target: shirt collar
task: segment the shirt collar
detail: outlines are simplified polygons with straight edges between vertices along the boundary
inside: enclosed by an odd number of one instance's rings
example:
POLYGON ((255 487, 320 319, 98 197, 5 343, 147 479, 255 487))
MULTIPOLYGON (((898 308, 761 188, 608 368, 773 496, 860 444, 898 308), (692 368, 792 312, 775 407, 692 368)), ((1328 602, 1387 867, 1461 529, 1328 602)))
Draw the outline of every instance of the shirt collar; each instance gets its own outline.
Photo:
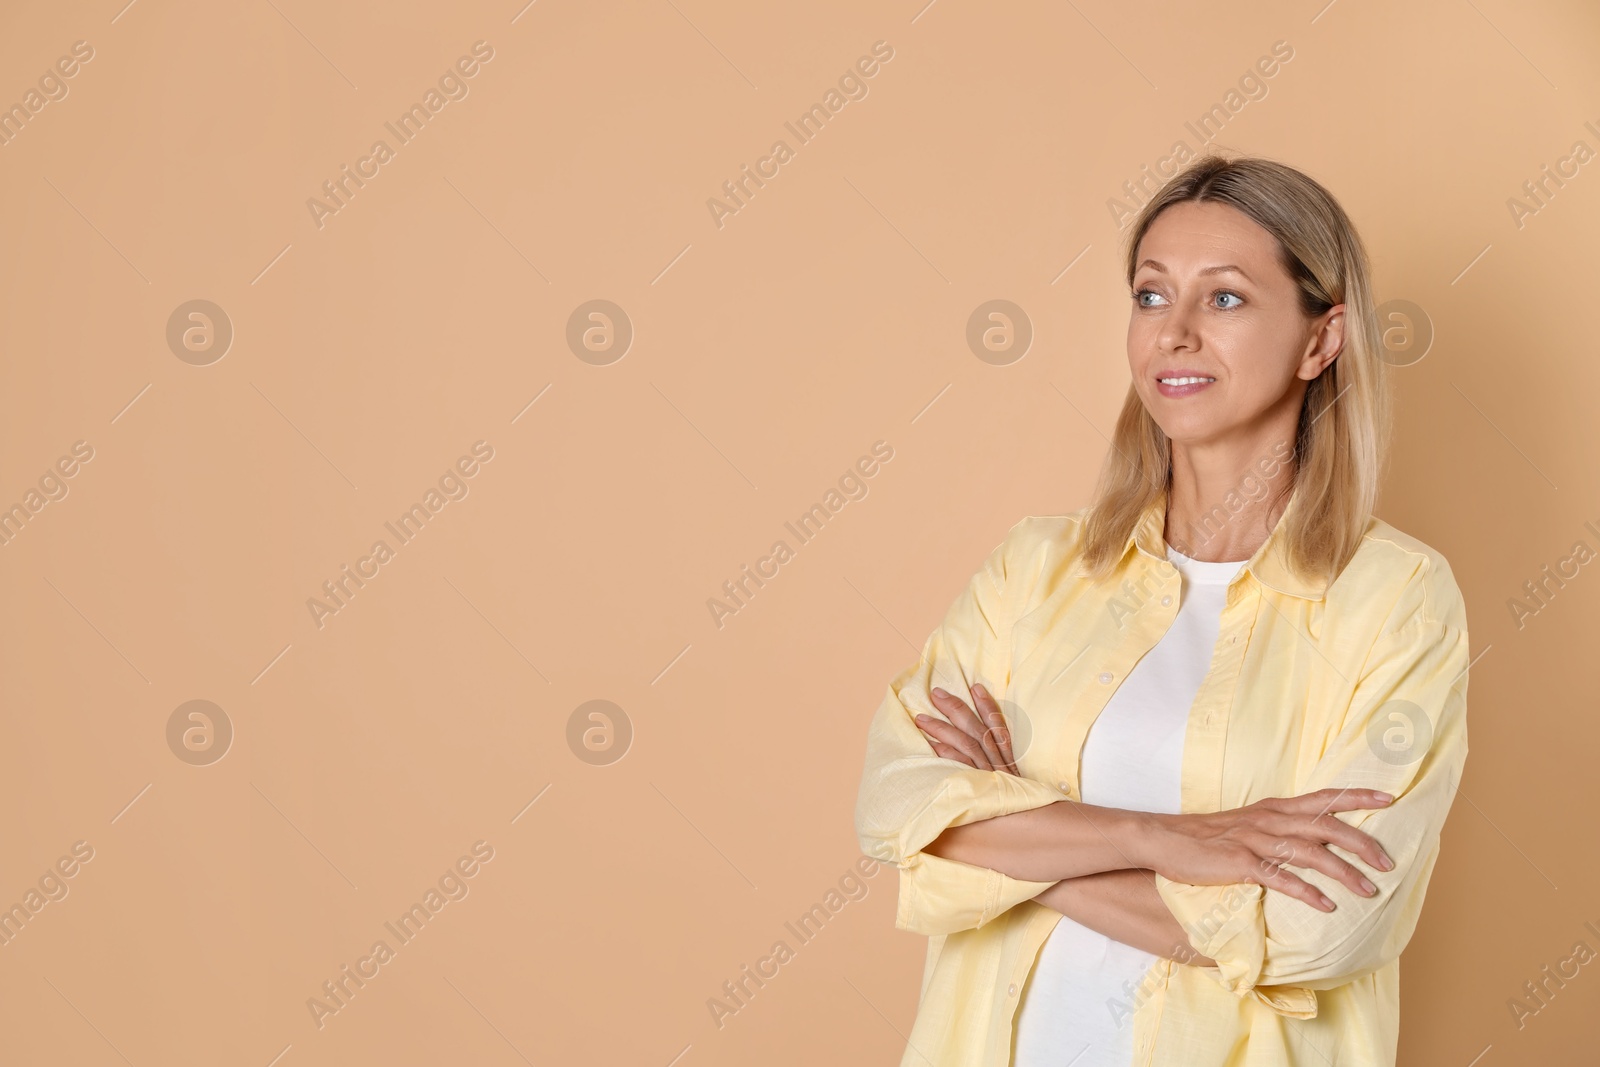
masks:
MULTIPOLYGON (((1326 577, 1301 575, 1291 566, 1287 531, 1290 517, 1301 502, 1302 495, 1298 484, 1291 494, 1289 501, 1267 539, 1243 565, 1242 569, 1252 574, 1257 581, 1279 592, 1318 601, 1324 597, 1328 583, 1326 577)), ((1167 562, 1164 532, 1168 493, 1164 492, 1144 510, 1124 544, 1122 559, 1133 549, 1154 561, 1167 562)), ((1078 576, 1085 576, 1084 564, 1079 563, 1078 576)))

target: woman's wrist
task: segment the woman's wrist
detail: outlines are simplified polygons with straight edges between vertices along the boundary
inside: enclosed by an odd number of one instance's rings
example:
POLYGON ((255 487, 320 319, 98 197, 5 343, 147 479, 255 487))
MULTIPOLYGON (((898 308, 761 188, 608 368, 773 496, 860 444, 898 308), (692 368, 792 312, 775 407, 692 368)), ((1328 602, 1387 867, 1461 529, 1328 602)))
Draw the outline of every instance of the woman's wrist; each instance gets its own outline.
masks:
POLYGON ((1128 819, 1123 829, 1124 849, 1133 867, 1155 871, 1157 867, 1156 859, 1162 853, 1161 840, 1167 832, 1166 822, 1171 817, 1159 812, 1127 811, 1128 819))

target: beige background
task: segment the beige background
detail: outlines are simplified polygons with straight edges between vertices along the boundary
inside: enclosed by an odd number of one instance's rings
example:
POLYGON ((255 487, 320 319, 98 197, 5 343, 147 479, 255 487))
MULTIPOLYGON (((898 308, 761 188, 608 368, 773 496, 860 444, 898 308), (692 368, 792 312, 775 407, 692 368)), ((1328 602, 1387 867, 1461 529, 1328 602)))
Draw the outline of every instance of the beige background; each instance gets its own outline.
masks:
POLYGON ((1519 1029, 1506 1003, 1600 928, 1595 812, 1597 573, 1588 565, 1520 628, 1507 603, 1600 526, 1594 455, 1600 164, 1589 163, 1519 228, 1506 201, 1582 142, 1600 151, 1600 13, 1583 2, 1116 4, 740 4, 691 1, 319 5, 301 0, 7 5, 0 34, 0 104, 23 97, 81 39, 95 54, 0 152, 3 213, 0 507, 19 502, 78 440, 94 455, 0 552, 1 906, 19 902, 78 840, 94 855, 0 952, 0 1061, 19 1064, 894 1064, 913 1016, 925 940, 893 929, 894 871, 882 871, 805 946, 784 927, 836 887, 859 856, 851 821, 866 725, 886 686, 1014 520, 1084 505, 1128 379, 1112 197, 1160 158, 1280 40, 1294 52, 1216 139, 1303 167, 1338 194, 1370 243, 1380 298, 1418 303, 1437 332, 1427 356, 1396 373, 1400 427, 1380 514, 1449 557, 1472 611, 1471 757, 1421 924, 1404 962, 1402 1064, 1592 1063, 1600 976, 1589 965, 1519 1029), (894 450, 856 499, 719 630, 706 605, 880 439, 894 450), (481 439, 494 458, 320 630, 305 605, 481 439), (480 39, 494 57, 320 229, 306 205, 480 39), (307 1005, 480 840, 494 858, 320 1030, 307 1005), (995 367, 966 347, 967 316, 991 298, 1021 305, 1036 333, 1024 358, 995 367), (623 359, 593 366, 567 347, 568 316, 594 298, 616 302, 636 333, 623 359), (223 359, 192 366, 167 346, 168 317, 196 298, 219 305, 235 334, 223 359), (222 760, 193 766, 168 747, 167 721, 188 700, 213 701, 235 732, 222 760), (568 746, 568 719, 588 700, 613 701, 634 731, 623 760, 595 767, 568 746), (809 145, 784 129, 880 40, 894 54, 809 145), (705 203, 782 137, 795 157, 719 229, 705 203), (797 951, 755 999, 717 1027, 706 1003, 782 938, 797 951))

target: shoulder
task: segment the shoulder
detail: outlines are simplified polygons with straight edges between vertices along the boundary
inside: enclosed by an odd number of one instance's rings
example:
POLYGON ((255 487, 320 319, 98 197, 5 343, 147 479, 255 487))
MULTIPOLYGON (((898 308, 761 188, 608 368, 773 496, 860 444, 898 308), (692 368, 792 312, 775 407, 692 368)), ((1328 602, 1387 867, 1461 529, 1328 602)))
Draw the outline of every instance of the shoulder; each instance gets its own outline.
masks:
POLYGON ((1018 520, 1007 533, 1003 543, 1009 558, 1020 564, 1032 561, 1042 565, 1053 559, 1058 560, 1072 556, 1079 549, 1090 508, 1084 507, 1072 512, 1058 514, 1028 515, 1018 520))
POLYGON ((1369 522, 1360 547, 1329 589, 1330 606, 1337 602, 1360 602, 1370 609, 1377 604, 1389 606, 1384 632, 1392 632, 1408 624, 1425 622, 1465 630, 1467 623, 1464 599, 1447 558, 1434 547, 1374 516, 1369 522))
POLYGON ((990 558, 991 578, 1008 585, 1017 597, 1028 601, 1056 584, 1056 577, 1074 565, 1080 554, 1084 525, 1090 508, 1085 507, 1069 513, 1027 515, 1015 522, 990 558))

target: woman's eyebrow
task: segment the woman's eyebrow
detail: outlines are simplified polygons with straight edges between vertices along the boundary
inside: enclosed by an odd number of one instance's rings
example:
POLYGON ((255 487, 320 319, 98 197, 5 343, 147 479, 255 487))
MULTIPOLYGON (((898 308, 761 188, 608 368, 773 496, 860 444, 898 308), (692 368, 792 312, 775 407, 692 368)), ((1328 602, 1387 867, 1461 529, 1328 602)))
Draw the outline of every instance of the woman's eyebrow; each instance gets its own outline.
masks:
MULTIPOLYGON (((1224 264, 1204 268, 1198 272, 1199 277, 1230 272, 1238 274, 1246 280, 1253 282, 1252 278, 1242 268, 1232 264, 1224 264)), ((1136 270, 1148 267, 1164 273, 1169 272, 1165 265, 1152 259, 1145 259, 1135 268, 1136 270)))

